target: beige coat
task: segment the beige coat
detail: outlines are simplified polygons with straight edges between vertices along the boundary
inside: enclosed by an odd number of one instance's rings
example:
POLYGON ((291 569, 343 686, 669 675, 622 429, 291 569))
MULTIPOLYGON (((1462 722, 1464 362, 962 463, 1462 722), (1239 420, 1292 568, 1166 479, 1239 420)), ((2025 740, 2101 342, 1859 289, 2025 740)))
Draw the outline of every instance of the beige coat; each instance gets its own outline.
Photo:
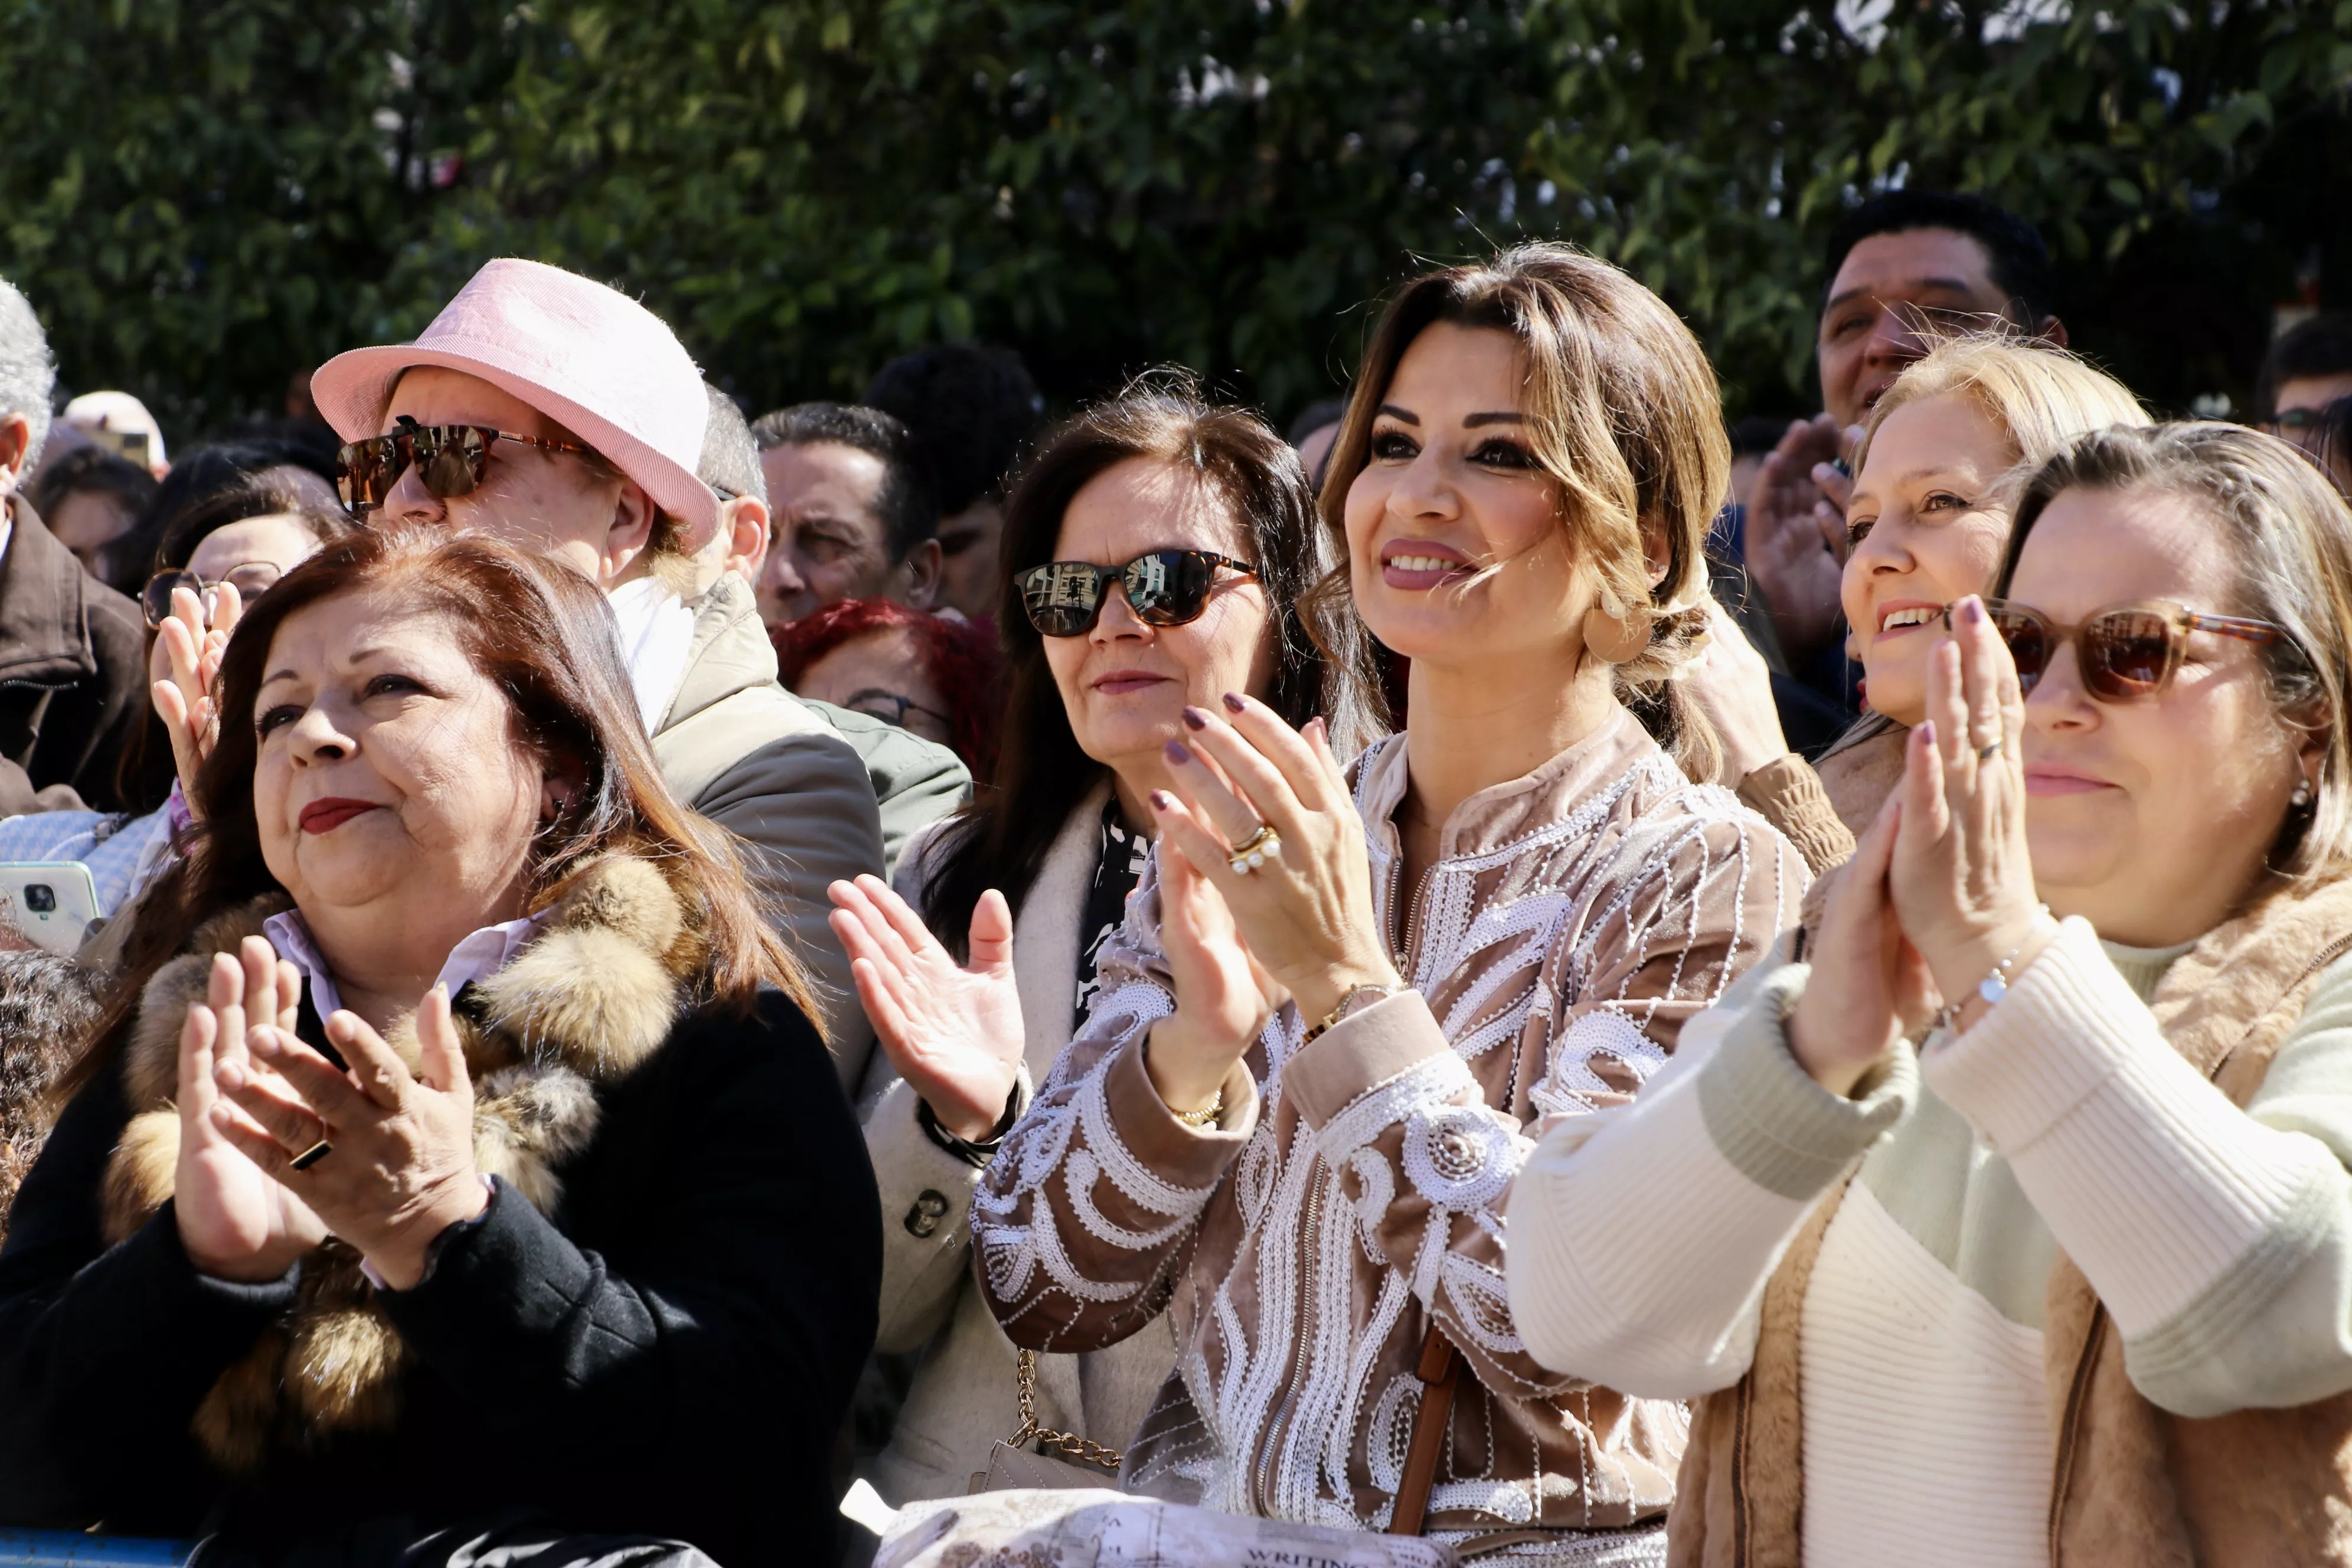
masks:
POLYGON ((856 1000, 845 954, 827 926, 829 882, 886 872, 883 794, 900 836, 957 806, 969 788, 969 777, 950 752, 887 725, 802 702, 777 683, 778 662, 750 588, 730 573, 698 601, 685 680, 652 738, 655 755, 674 796, 737 837, 763 910, 801 963, 816 997, 845 1091, 855 1095, 871 1050, 872 1029, 856 1000))
MULTIPOLYGON (((878 1050, 873 1056, 864 1114, 866 1142, 881 1194, 885 1238, 882 1301, 877 1348, 886 1352, 926 1352, 873 1479, 891 1505, 965 1493, 971 1473, 986 1468, 991 1448, 1016 1428, 1015 1351, 972 1282, 969 1207, 982 1171, 939 1148, 915 1121, 916 1095, 878 1050)), ((1070 817, 1054 842, 1015 921, 1014 955, 1025 1037, 1023 1094, 1045 1076, 1069 1037, 1087 896, 1096 867, 1106 789, 1097 791, 1070 817)), ((1173 1342, 1163 1318, 1103 1351, 1040 1357, 1038 1417, 1044 1426, 1123 1448, 1174 1362, 1173 1342)), ((909 843, 898 880, 902 894, 917 902, 938 836, 926 832, 909 843)))

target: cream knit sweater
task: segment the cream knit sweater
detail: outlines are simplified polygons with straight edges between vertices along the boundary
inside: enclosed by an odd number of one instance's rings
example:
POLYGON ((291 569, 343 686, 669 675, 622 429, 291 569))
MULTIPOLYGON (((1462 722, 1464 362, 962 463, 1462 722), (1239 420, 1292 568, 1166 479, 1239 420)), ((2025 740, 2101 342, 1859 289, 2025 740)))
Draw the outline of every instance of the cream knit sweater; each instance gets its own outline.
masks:
POLYGON ((1783 1021, 1806 983, 1803 966, 1764 964, 1684 1034, 1681 1050, 1631 1104, 1555 1128, 1520 1173, 1511 1213, 1509 1295, 1529 1348, 1553 1366, 1640 1394, 1688 1396, 1731 1385, 1748 1368, 1764 1282, 1804 1218, 1858 1157, 1860 1172, 1823 1240, 1801 1321, 1807 1563, 2045 1564, 2053 1443, 2042 1357, 2042 1295, 2058 1246, 2077 1261, 2117 1322, 2134 1384, 2155 1403, 2187 1415, 2303 1403, 2352 1385, 2352 959, 2326 972, 2249 1110, 2242 1112, 2165 1044, 2144 1001, 2179 951, 2103 950, 2086 923, 2071 921, 2001 1004, 1962 1037, 1932 1038, 1916 1062, 1906 1051, 1843 1100, 1816 1087, 1789 1055, 1783 1021))

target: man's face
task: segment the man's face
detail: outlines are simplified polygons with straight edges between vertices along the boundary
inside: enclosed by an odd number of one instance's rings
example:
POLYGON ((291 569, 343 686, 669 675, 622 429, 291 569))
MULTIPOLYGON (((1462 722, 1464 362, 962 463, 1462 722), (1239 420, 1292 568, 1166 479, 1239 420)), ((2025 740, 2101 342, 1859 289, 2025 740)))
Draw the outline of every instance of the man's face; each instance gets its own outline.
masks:
POLYGON ((887 472, 880 458, 842 443, 820 441, 776 446, 761 453, 773 521, 773 539, 757 588, 761 618, 772 626, 786 624, 838 600, 893 596, 898 574, 877 503, 887 472))
MULTIPOLYGON (((507 440, 492 443, 481 483, 469 493, 441 499, 429 492, 414 465, 403 471, 373 523, 407 522, 479 530, 517 547, 562 561, 609 591, 634 574, 650 539, 655 515, 653 503, 634 481, 605 479, 579 455, 507 440)), ((378 428, 391 434, 404 415, 422 426, 473 425, 576 446, 577 439, 521 399, 478 377, 443 367, 420 367, 402 374, 378 428)))
MULTIPOLYGON (((1990 258, 1981 241, 1951 229, 1924 228, 1871 236, 1853 246, 1838 270, 1820 320, 1816 352, 1824 406, 1843 428, 1862 424, 1878 398, 1905 366, 1927 353, 1922 328, 1980 328, 2009 311, 2010 300, 1992 278, 1990 258)), ((2013 322, 2032 330, 2048 330, 2042 322, 2013 322)))

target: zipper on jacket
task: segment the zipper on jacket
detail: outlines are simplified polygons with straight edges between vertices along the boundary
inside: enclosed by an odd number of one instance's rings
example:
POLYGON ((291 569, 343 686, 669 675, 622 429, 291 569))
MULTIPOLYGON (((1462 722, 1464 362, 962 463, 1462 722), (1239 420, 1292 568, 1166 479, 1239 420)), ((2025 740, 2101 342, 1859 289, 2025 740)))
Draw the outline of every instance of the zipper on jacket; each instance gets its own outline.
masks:
POLYGON ((2075 1366, 2059 1433, 2058 1453, 2048 1525, 2050 1559, 2053 1568, 2061 1564, 2061 1531, 2063 1515, 2077 1447, 2077 1435, 2106 1321, 2106 1308, 2095 1300, 2085 1346, 2075 1366))

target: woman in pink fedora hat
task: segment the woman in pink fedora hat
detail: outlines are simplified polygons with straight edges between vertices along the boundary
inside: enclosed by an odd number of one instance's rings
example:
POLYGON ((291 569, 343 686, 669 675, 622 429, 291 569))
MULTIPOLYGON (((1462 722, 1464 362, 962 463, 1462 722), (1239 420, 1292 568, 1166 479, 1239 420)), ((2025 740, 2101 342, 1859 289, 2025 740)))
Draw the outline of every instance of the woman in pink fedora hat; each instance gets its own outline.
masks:
POLYGON ((748 585, 719 565, 721 513, 738 504, 698 477, 711 406, 699 370, 666 323, 634 300, 586 278, 531 260, 506 258, 488 262, 413 343, 357 349, 331 359, 311 380, 318 408, 344 439, 340 482, 344 500, 362 521, 476 529, 566 563, 603 588, 617 618, 639 712, 673 794, 740 838, 761 905, 811 973, 845 1090, 856 1086, 872 1042, 839 946, 825 926, 827 883, 885 868, 876 793, 859 752, 820 714, 776 685, 776 662, 748 585))

